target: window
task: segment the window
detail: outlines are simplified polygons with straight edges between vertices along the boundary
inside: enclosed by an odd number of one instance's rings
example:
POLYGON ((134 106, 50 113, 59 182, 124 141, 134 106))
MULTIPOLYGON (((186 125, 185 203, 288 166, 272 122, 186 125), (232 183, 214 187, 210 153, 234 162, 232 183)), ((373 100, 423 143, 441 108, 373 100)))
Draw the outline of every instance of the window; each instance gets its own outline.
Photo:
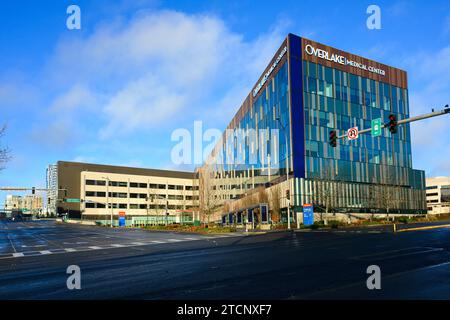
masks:
POLYGON ((176 190, 183 190, 183 186, 181 185, 176 185, 176 190))
POLYGON ((139 188, 147 188, 147 184, 145 183, 139 183, 139 188))
POLYGON ((147 198, 147 194, 141 194, 143 193, 139 194, 139 198, 142 199, 146 199, 147 198))
POLYGON ((96 196, 96 192, 92 191, 86 191, 85 195, 88 197, 95 197, 96 196))
POLYGON ((137 188, 138 187, 138 183, 134 182, 131 182, 130 185, 131 188, 137 188))
POLYGON ((106 197, 106 192, 103 192, 97 191, 96 194, 97 197, 106 197))
POLYGON ((151 184, 150 183, 149 188, 153 189, 157 189, 158 187, 158 185, 156 184, 151 184))
POLYGON ((146 209, 146 204, 139 204, 139 209, 146 209))
POLYGON ((166 185, 164 184, 158 184, 158 189, 166 189, 166 185))
POLYGON ((138 198, 138 194, 136 193, 130 193, 130 198, 138 198))
POLYGON ((96 181, 94 180, 86 180, 85 184, 88 185, 96 185, 96 181))
POLYGON ((175 185, 168 185, 168 189, 171 190, 175 190, 175 185))
POLYGON ((85 207, 88 208, 95 208, 95 203, 91 203, 89 202, 85 204, 85 207))
POLYGON ((119 209, 127 209, 127 204, 123 203, 120 203, 119 205, 119 209))
POLYGON ((133 209, 138 209, 138 204, 130 204, 130 207, 128 208, 133 209))

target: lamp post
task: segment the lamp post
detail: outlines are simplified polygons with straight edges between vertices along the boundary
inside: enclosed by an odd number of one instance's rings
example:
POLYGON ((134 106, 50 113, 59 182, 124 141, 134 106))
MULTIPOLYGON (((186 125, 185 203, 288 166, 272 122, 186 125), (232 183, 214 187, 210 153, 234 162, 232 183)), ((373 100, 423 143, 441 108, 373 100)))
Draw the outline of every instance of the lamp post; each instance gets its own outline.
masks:
MULTIPOLYGON (((101 178, 106 179, 107 186, 106 193, 106 208, 107 210, 110 204, 109 201, 109 191, 110 179, 107 177, 103 177, 101 178)), ((110 223, 110 227, 113 228, 113 207, 111 202, 111 210, 110 223)))
MULTIPOLYGON (((286 144, 286 157, 285 155, 286 161, 286 172, 287 190, 289 191, 289 195, 291 194, 290 191, 289 174, 289 170, 288 151, 288 143, 286 129, 281 122, 280 117, 277 117, 276 119, 283 130, 284 132, 286 144)), ((288 229, 291 229, 290 218, 290 199, 286 199, 287 203, 287 215, 288 225, 288 229)))

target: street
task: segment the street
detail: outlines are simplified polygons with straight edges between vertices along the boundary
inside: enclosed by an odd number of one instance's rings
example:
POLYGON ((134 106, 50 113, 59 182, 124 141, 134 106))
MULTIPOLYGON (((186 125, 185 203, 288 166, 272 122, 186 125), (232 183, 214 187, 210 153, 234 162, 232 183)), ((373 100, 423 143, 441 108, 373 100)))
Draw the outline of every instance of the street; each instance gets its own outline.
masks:
POLYGON ((230 234, 205 236, 193 234, 182 234, 131 229, 111 229, 99 227, 63 224, 51 221, 29 222, 4 222, 0 223, 0 299, 450 299, 450 228, 394 233, 375 228, 346 230, 274 232, 257 235, 230 234), (381 272, 381 290, 368 290, 365 283, 369 275, 365 272, 369 265, 379 265, 381 272), (66 270, 69 265, 78 265, 81 269, 81 290, 67 290, 66 283, 68 276, 66 270))

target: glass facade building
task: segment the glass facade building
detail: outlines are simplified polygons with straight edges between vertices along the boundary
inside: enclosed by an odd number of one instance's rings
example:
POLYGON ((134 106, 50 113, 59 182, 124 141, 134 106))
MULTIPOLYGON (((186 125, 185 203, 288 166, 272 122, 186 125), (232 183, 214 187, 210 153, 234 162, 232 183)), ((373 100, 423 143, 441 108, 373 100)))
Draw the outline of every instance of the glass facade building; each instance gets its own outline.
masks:
POLYGON ((423 171, 412 168, 410 124, 398 126, 397 134, 391 134, 387 128, 383 129, 380 137, 373 137, 369 134, 362 134, 355 140, 339 139, 335 149, 329 143, 329 132, 336 129, 339 136, 345 134, 348 128, 357 127, 361 130, 371 127, 371 120, 380 118, 382 123, 386 123, 390 114, 394 114, 400 120, 409 117, 409 104, 406 72, 398 69, 297 36, 289 34, 228 126, 226 131, 200 172, 212 179, 216 196, 223 201, 239 198, 259 186, 269 187, 289 178, 293 191, 294 207, 300 207, 305 203, 315 203, 319 208, 323 200, 319 196, 321 188, 335 189, 337 203, 333 206, 347 211, 388 210, 396 212, 424 212, 426 208, 425 195, 425 176, 423 171), (396 200, 388 204, 380 195, 382 189, 390 192, 396 200))

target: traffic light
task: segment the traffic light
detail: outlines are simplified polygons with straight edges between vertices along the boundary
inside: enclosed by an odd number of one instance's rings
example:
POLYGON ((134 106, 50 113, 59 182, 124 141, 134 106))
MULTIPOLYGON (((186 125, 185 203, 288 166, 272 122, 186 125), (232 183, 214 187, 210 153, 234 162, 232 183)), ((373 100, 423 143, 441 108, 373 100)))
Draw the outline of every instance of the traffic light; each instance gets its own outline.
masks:
POLYGON ((290 190, 288 190, 290 189, 286 190, 286 199, 289 200, 290 200, 290 190))
POLYGON ((397 133, 397 123, 396 116, 392 114, 390 114, 389 117, 389 131, 393 134, 397 133))
POLYGON ((51 198, 49 198, 51 197, 47 198, 48 202, 49 205, 51 202, 51 198))
POLYGON ((329 143, 331 146, 332 147, 336 147, 337 145, 337 132, 335 130, 331 130, 333 131, 330 131, 329 136, 329 143))
POLYGON ((32 187, 32 195, 35 195, 35 187, 32 187))

